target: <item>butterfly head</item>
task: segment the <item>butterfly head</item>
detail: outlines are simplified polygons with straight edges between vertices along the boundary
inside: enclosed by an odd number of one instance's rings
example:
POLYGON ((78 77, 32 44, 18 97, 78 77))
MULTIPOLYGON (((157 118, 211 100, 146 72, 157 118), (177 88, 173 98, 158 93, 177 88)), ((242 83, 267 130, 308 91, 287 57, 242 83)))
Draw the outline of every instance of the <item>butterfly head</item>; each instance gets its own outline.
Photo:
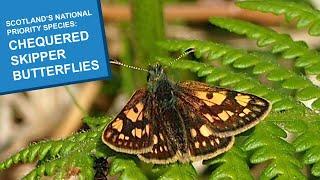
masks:
POLYGON ((167 77, 162 66, 158 64, 157 64, 153 66, 149 66, 147 80, 149 82, 156 82, 160 80, 166 80, 167 78, 167 77))
POLYGON ((152 91, 153 92, 157 89, 159 85, 165 83, 163 82, 168 82, 167 76, 166 75, 162 66, 158 64, 151 66, 149 66, 147 79, 148 83, 148 89, 152 91))

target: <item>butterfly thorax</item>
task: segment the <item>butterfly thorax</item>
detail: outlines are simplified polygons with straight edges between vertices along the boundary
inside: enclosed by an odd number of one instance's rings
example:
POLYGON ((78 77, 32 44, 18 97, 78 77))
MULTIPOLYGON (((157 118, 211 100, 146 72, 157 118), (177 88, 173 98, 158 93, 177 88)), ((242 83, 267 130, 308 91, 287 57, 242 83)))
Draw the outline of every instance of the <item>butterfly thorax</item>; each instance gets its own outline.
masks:
POLYGON ((153 94, 154 96, 160 104, 158 105, 165 107, 172 107, 173 104, 174 106, 175 100, 173 93, 173 85, 168 79, 161 65, 154 65, 156 66, 151 66, 149 69, 149 73, 147 79, 148 83, 147 85, 149 93, 153 94))

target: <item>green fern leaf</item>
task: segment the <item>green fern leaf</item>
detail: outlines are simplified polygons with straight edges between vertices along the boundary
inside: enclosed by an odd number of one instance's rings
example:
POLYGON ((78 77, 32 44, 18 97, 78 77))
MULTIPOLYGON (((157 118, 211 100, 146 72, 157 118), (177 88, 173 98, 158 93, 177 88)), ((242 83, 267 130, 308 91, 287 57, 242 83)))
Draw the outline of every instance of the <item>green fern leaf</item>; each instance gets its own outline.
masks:
POLYGON ((308 124, 307 130, 302 134, 297 137, 293 143, 298 152, 305 152, 303 156, 303 162, 304 164, 313 165, 311 170, 312 174, 316 176, 320 176, 320 150, 320 140, 319 142, 320 136, 320 124, 319 120, 320 118, 318 115, 314 117, 312 117, 308 120, 313 123, 308 124))
POLYGON ((65 179, 72 176, 76 176, 80 179, 92 179, 94 178, 93 161, 92 157, 89 156, 83 153, 74 153, 70 156, 65 157, 67 158, 60 158, 38 166, 23 178, 23 179, 28 180, 39 179, 43 176, 53 176, 55 180, 56 179, 65 179))
POLYGON ((42 142, 35 144, 31 145, 25 149, 19 152, 3 162, 0 163, 0 170, 3 170, 8 168, 15 164, 21 163, 29 163, 33 162, 37 160, 42 160, 45 158, 54 158, 58 155, 65 155, 67 154, 78 146, 78 143, 86 139, 94 138, 100 136, 100 132, 93 131, 91 132, 77 134, 65 140, 55 141, 50 141, 42 142))
POLYGON ((261 179, 272 179, 276 177, 280 179, 307 179, 301 172, 302 164, 294 157, 295 150, 294 146, 293 146, 281 138, 286 138, 286 133, 280 128, 276 126, 272 123, 264 121, 257 125, 254 131, 250 137, 246 141, 243 145, 243 149, 247 151, 254 151, 250 158, 250 162, 254 164, 258 164, 266 162, 270 162, 264 171, 262 172, 261 179))
MULTIPOLYGON (((8 168, 15 164, 22 163, 26 163, 38 161, 38 166, 25 177, 25 179, 38 179, 42 176, 53 176, 57 179, 61 179, 68 175, 70 169, 78 169, 79 171, 75 175, 82 179, 90 179, 94 177, 93 162, 92 157, 108 157, 112 154, 101 141, 101 135, 104 125, 99 126, 95 124, 95 128, 89 131, 76 134, 64 140, 56 141, 47 141, 34 144, 19 152, 3 162, 0 163, 0 171, 8 168)), ((96 118, 96 121, 107 122, 110 121, 110 118, 96 118)))
POLYGON ((212 173, 209 178, 210 179, 214 180, 225 179, 236 180, 243 179, 248 180, 253 179, 253 178, 250 172, 250 169, 247 164, 247 156, 245 152, 240 148, 236 145, 234 145, 234 146, 231 150, 216 158, 207 161, 203 164, 210 165, 218 165, 218 166, 212 173))
POLYGON ((307 87, 297 92, 297 98, 300 100, 304 101, 312 99, 319 97, 320 97, 320 91, 319 93, 318 88, 314 87, 307 87))
POLYGON ((152 172, 158 176, 157 179, 160 180, 194 180, 198 179, 197 177, 197 173, 192 164, 188 164, 174 163, 175 164, 165 165, 158 165, 154 167, 153 166, 152 172))
POLYGON ((111 165, 109 174, 112 176, 120 174, 119 179, 120 180, 147 180, 147 178, 141 170, 134 161, 130 159, 126 159, 118 157, 117 156, 114 160, 113 158, 111 165))
POLYGON ((260 26, 244 21, 232 19, 222 18, 211 18, 210 22, 215 25, 241 35, 245 35, 251 39, 257 40, 259 45, 263 47, 267 45, 273 47, 272 53, 277 53, 281 52, 283 57, 289 59, 297 58, 295 65, 297 67, 303 67, 305 71, 309 74, 319 75, 320 71, 318 67, 320 66, 320 56, 318 52, 314 50, 310 50, 304 42, 300 41, 293 41, 289 35, 284 34, 280 34, 270 29, 260 26), (268 44, 264 43, 259 43, 261 41, 265 41, 266 38, 275 40, 273 41, 268 41, 268 44))
POLYGON ((309 33, 310 35, 319 36, 320 34, 320 12, 317 10, 312 8, 312 7, 298 3, 290 1, 268 0, 246 0, 248 1, 238 2, 237 5, 242 8, 264 12, 273 13, 277 15, 285 14, 286 18, 288 21, 297 20, 297 27, 300 28, 309 28, 309 33))
POLYGON ((319 99, 315 100, 312 104, 312 108, 316 110, 320 110, 320 100, 319 99))

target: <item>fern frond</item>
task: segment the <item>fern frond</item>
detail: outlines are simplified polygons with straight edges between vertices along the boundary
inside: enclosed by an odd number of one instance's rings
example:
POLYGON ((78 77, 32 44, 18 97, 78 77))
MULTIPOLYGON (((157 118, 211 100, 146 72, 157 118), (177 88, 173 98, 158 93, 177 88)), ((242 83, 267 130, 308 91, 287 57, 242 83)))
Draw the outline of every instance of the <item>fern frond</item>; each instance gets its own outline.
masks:
POLYGON ((248 0, 246 1, 238 2, 237 5, 242 8, 259 11, 263 12, 272 13, 278 15, 285 14, 286 19, 289 21, 296 20, 297 22, 297 28, 308 28, 309 30, 309 34, 315 36, 319 36, 320 34, 320 12, 317 10, 309 6, 294 2, 290 1, 268 0, 248 0))
POLYGON ((14 165, 14 164, 23 163, 29 163, 33 162, 37 160, 42 160, 46 158, 54 158, 58 155, 62 156, 68 154, 69 152, 74 150, 79 145, 78 143, 88 139, 99 137, 101 133, 100 131, 93 131, 89 132, 77 134, 71 137, 64 140, 56 141, 46 141, 31 145, 30 146, 14 155, 0 164, 0 170, 3 170, 8 168, 14 165))
POLYGON ((320 57, 319 53, 315 50, 310 50, 304 42, 300 41, 293 41, 289 35, 285 34, 280 34, 273 30, 260 26, 247 22, 239 20, 224 18, 211 18, 210 22, 215 25, 241 35, 246 35, 248 38, 257 40, 257 45, 261 47, 270 46, 272 47, 272 53, 281 53, 283 58, 288 59, 296 59, 295 66, 303 68, 309 74, 316 75, 320 75, 320 57))
MULTIPOLYGON (((170 51, 183 51, 189 48, 195 48, 195 54, 198 58, 203 57, 210 60, 221 58, 223 65, 232 65, 232 67, 239 69, 246 69, 251 70, 254 75, 265 75, 271 81, 280 83, 284 89, 293 90, 297 90, 297 96, 298 100, 307 100, 316 99, 316 100, 320 98, 320 88, 314 85, 310 80, 298 75, 294 72, 287 70, 280 66, 271 59, 267 57, 261 55, 257 53, 249 53, 244 50, 235 49, 229 46, 216 43, 201 41, 194 41, 181 40, 177 41, 168 41, 160 42, 159 45, 163 48, 170 51)), ((315 109, 319 108, 315 102, 314 107, 315 109)))
POLYGON ((121 157, 116 157, 116 158, 112 160, 109 174, 112 176, 119 174, 120 174, 119 179, 120 180, 128 180, 126 179, 135 180, 147 180, 147 178, 142 171, 133 160, 129 159, 119 158, 121 157))
POLYGON ((216 158, 207 161, 203 164, 210 165, 217 165, 218 167, 214 170, 210 176, 210 179, 214 180, 217 179, 226 179, 235 180, 244 179, 249 180, 253 179, 252 175, 251 175, 249 166, 247 164, 247 155, 242 149, 237 146, 239 145, 234 145, 232 149, 231 150, 216 158))
POLYGON ((320 176, 320 168, 319 170, 320 162, 320 140, 319 142, 320 136, 320 119, 319 115, 311 112, 302 113, 296 112, 291 112, 289 111, 285 113, 272 113, 267 119, 271 119, 278 124, 282 126, 282 122, 286 122, 284 128, 288 131, 293 133, 297 136, 291 144, 295 147, 296 152, 303 152, 303 163, 307 165, 312 165, 311 172, 314 176, 320 176))
POLYGON ((320 136, 320 116, 315 116, 308 120, 312 122, 313 123, 308 124, 307 130, 303 133, 298 136, 294 141, 293 144, 298 152, 304 152, 303 159, 303 163, 308 165, 312 165, 311 173, 315 176, 316 176, 320 177, 320 140, 319 142, 320 136))
POLYGON ((105 157, 112 155, 101 141, 101 134, 104 127, 101 122, 105 122, 106 123, 112 119, 109 118, 96 118, 96 121, 101 121, 100 123, 96 122, 95 127, 97 127, 89 131, 76 134, 64 140, 54 141, 46 141, 31 145, 25 149, 19 152, 3 162, 0 163, 0 171, 8 168, 18 163, 28 163, 38 161, 38 166, 24 178, 29 179, 39 179, 41 176, 46 175, 52 176, 53 175, 60 177, 67 175, 65 170, 74 167, 80 171, 76 175, 83 179, 90 178, 94 176, 93 165, 91 156, 98 157, 104 156, 105 157), (101 123, 101 126, 96 125, 101 123))
POLYGON ((272 179, 276 177, 283 179, 306 179, 306 177, 302 174, 300 170, 303 166, 295 157, 295 150, 294 146, 282 139, 287 137, 287 133, 277 126, 272 123, 267 121, 264 121, 257 125, 254 131, 250 136, 244 143, 243 148, 246 151, 254 151, 250 158, 250 163, 257 164, 269 162, 267 167, 263 171, 260 177, 262 179, 272 179))
POLYGON ((83 153, 74 153, 64 158, 59 158, 40 165, 38 166, 34 169, 28 174, 23 178, 26 180, 30 180, 39 179, 43 176, 53 176, 55 180, 56 179, 64 179, 68 178, 72 176, 76 176, 80 179, 93 179, 94 177, 94 171, 93 167, 94 163, 92 157, 83 153))
MULTIPOLYGON (((197 173, 193 166, 191 164, 187 164, 175 163, 174 164, 164 165, 157 165, 153 167, 151 171, 153 176, 152 179, 156 178, 160 180, 169 179, 177 179, 196 180, 197 178, 197 173)), ((121 173, 120 178, 121 179, 147 179, 147 178, 143 173, 142 171, 133 160, 116 157, 116 158, 112 160, 110 171, 110 175, 113 176, 121 173)))
POLYGON ((153 173, 158 175, 157 179, 160 180, 177 179, 190 180, 194 180, 198 179, 197 173, 192 164, 188 164, 174 163, 175 164, 165 165, 161 165, 155 166, 152 170, 153 173))

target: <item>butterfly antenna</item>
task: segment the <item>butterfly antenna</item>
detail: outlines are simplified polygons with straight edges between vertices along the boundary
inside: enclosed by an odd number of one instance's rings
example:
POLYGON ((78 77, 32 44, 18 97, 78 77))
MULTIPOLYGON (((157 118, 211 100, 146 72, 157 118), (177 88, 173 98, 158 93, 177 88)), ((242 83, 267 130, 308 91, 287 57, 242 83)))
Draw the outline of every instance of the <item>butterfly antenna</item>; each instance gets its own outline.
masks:
POLYGON ((141 68, 125 64, 124 64, 121 62, 117 60, 111 59, 110 58, 110 63, 113 64, 126 67, 132 69, 142 71, 148 72, 148 70, 141 68))
POLYGON ((171 62, 170 61, 170 65, 171 65, 175 62, 190 54, 191 53, 195 52, 195 49, 194 48, 190 48, 186 50, 185 50, 181 55, 171 62))

